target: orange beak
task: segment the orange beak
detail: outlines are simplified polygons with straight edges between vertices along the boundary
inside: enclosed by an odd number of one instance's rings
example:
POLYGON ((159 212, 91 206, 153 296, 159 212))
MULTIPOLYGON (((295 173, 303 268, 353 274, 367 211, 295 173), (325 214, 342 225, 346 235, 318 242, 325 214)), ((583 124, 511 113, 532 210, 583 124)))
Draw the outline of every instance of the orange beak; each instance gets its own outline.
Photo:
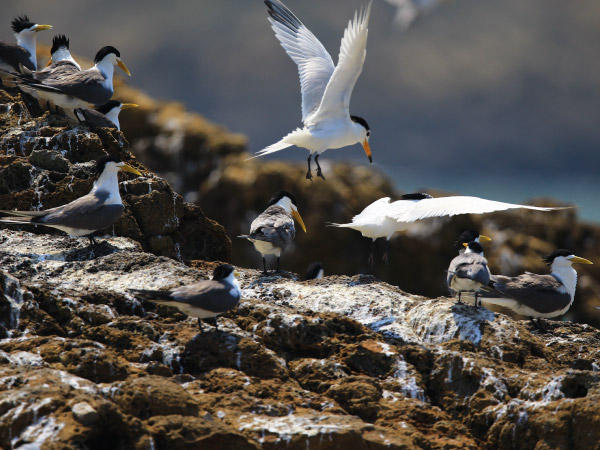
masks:
POLYGON ((362 144, 366 154, 371 164, 372 164, 372 156, 370 147, 369 143, 367 139, 366 138, 362 144))
POLYGON ((45 67, 47 67, 51 65, 53 61, 51 57, 50 60, 48 62, 45 67))

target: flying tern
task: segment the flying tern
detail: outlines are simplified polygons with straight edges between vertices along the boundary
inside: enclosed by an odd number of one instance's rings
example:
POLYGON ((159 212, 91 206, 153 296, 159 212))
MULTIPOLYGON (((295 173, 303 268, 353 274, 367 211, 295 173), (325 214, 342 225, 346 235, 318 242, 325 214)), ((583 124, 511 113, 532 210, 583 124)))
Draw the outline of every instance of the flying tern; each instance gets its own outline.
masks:
POLYGON ((371 131, 365 119, 349 114, 349 105, 352 91, 364 64, 368 31, 368 23, 372 2, 355 15, 344 32, 337 67, 322 44, 304 24, 279 0, 265 0, 268 10, 270 23, 283 48, 298 66, 302 95, 302 120, 305 126, 290 133, 278 142, 258 152, 255 157, 270 154, 294 145, 309 150, 307 179, 312 180, 311 159, 314 154, 317 167, 317 176, 324 178, 317 158, 328 149, 339 148, 361 142, 371 163, 372 157, 369 142, 371 131))
POLYGON ((72 236, 80 237, 87 236, 92 245, 96 244, 92 234, 98 230, 111 226, 119 219, 125 209, 120 196, 117 173, 122 170, 138 175, 143 175, 134 168, 122 162, 117 157, 107 156, 99 159, 96 164, 96 172, 99 176, 92 189, 89 193, 65 205, 42 211, 22 211, 0 210, 0 213, 10 216, 0 218, 0 222, 11 224, 25 224, 42 225, 58 229, 72 236))
POLYGON ((530 317, 534 325, 542 331, 546 331, 541 322, 540 318, 553 318, 565 314, 571 306, 574 300, 577 281, 577 273, 571 265, 575 263, 594 264, 590 261, 574 255, 572 251, 561 249, 553 252, 544 259, 546 263, 550 268, 550 274, 541 275, 529 272, 513 277, 492 274, 489 286, 481 296, 481 304, 488 307, 494 305, 505 307, 521 315, 530 317))
POLYGON ((263 273, 267 274, 265 255, 275 255, 277 258, 277 272, 279 272, 279 266, 281 253, 289 246, 295 237, 295 232, 294 219, 296 219, 305 233, 306 231, 304 223, 298 211, 296 200, 291 194, 285 191, 280 191, 272 197, 266 210, 257 217, 251 224, 249 235, 243 235, 238 237, 248 239, 253 243, 256 250, 261 253, 263 262, 263 273))

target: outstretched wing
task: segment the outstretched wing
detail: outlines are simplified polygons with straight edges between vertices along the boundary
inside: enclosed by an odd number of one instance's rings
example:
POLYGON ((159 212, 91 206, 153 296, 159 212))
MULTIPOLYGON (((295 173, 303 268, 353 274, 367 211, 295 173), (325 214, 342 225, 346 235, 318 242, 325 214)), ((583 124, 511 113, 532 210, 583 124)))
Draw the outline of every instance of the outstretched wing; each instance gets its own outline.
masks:
POLYGON ((366 55, 366 48, 368 32, 368 22, 372 4, 371 0, 365 8, 355 15, 345 30, 341 45, 338 63, 327 85, 319 108, 311 119, 313 121, 338 118, 346 118, 349 114, 349 105, 352 92, 362 70, 366 55))
POLYGON ((302 120, 304 121, 318 109, 326 87, 335 68, 332 58, 321 43, 305 25, 279 0, 264 0, 270 16, 269 20, 277 38, 286 52, 298 66, 302 95, 302 120))
POLYGON ((547 211, 565 209, 564 207, 539 207, 501 202, 470 196, 451 196, 419 200, 415 202, 412 206, 390 211, 389 217, 396 219, 399 222, 412 222, 433 217, 451 216, 465 214, 480 214, 513 209, 525 209, 541 211, 547 211))
POLYGON ((386 215, 388 208, 390 204, 390 197, 386 197, 379 199, 367 206, 362 212, 357 215, 353 217, 352 222, 358 222, 365 218, 376 217, 386 215))

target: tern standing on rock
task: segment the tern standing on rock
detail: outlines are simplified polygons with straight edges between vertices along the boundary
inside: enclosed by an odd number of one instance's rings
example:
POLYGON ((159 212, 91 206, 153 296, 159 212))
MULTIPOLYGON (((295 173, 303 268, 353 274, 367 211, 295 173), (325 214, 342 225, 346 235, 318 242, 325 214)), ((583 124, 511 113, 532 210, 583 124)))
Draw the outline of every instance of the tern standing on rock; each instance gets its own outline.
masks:
POLYGON ((92 234, 96 231, 111 226, 118 220, 124 211, 124 206, 120 197, 118 179, 117 175, 120 170, 124 170, 139 176, 143 174, 132 167, 122 162, 117 157, 108 156, 98 159, 96 165, 96 171, 99 175, 90 193, 65 205, 43 211, 20 211, 0 210, 1 214, 9 215, 9 217, 0 218, 0 222, 11 224, 23 224, 42 225, 58 229, 72 236, 89 238, 92 245, 96 244, 92 234))
POLYGON ((294 219, 296 219, 305 233, 306 229, 298 210, 295 198, 289 193, 285 191, 280 191, 272 197, 266 210, 262 213, 252 222, 249 235, 243 235, 238 237, 250 240, 254 245, 255 249, 261 253, 263 262, 263 274, 267 274, 265 255, 275 255, 277 258, 277 272, 279 272, 279 266, 281 253, 289 246, 295 237, 295 232, 294 219))
POLYGON ((481 288, 489 283, 491 277, 487 261, 483 255, 483 248, 478 242, 472 241, 463 244, 465 251, 454 258, 449 265, 447 272, 447 284, 452 294, 458 294, 458 303, 461 304, 461 298, 462 292, 474 292, 475 298, 474 306, 478 307, 478 293, 481 288))
POLYGON ((120 131, 119 113, 124 109, 137 108, 139 105, 132 103, 123 103, 115 100, 111 100, 103 105, 97 106, 93 109, 89 108, 82 108, 74 110, 74 114, 80 122, 85 122, 93 129, 106 127, 111 128, 115 128, 120 131))
POLYGON ((298 66, 302 95, 302 119, 305 126, 290 133, 278 142, 258 152, 256 156, 261 156, 273 153, 294 145, 309 150, 307 179, 312 180, 311 159, 314 153, 318 176, 324 179, 318 160, 320 155, 328 149, 333 149, 361 143, 371 163, 372 159, 369 143, 370 127, 363 118, 349 115, 349 104, 353 88, 362 70, 366 55, 366 48, 371 2, 350 22, 344 33, 337 66, 333 65, 333 60, 322 44, 304 24, 279 0, 265 0, 268 10, 270 23, 283 48, 298 66))
POLYGON ((12 22, 12 28, 15 34, 17 44, 13 44, 0 41, 0 69, 4 71, 19 73, 21 72, 21 66, 32 71, 37 69, 36 42, 37 32, 51 29, 52 25, 41 25, 30 22, 28 16, 24 15, 16 18, 12 22))
POLYGON ((528 316, 536 327, 542 331, 546 331, 539 319, 563 316, 570 308, 574 300, 577 281, 577 273, 571 265, 575 263, 594 264, 590 261, 574 255, 571 251, 562 249, 553 252, 544 259, 546 263, 550 268, 550 274, 543 275, 527 272, 515 277, 496 275, 491 276, 489 287, 481 296, 481 302, 483 306, 495 305, 507 308, 521 315, 528 316))

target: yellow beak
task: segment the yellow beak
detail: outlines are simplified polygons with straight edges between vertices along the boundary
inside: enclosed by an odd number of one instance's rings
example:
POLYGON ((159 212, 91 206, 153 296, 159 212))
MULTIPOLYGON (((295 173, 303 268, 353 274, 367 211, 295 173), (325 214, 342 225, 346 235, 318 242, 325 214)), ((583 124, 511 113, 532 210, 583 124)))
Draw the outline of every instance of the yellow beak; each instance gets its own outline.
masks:
POLYGON ((234 276, 239 277, 241 275, 240 272, 239 273, 236 269, 233 273, 234 273, 234 276))
POLYGON ((586 259, 576 256, 575 256, 569 260, 573 263, 588 264, 592 265, 593 263, 590 261, 586 259))
POLYGON ((139 107, 139 105, 132 103, 123 103, 121 104, 121 108, 122 110, 126 109, 135 108, 139 107))
POLYGON ((366 154, 371 164, 372 164, 372 156, 370 147, 369 143, 367 139, 366 138, 362 144, 366 154))
POLYGON ((122 60, 120 59, 118 59, 117 62, 118 67, 122 69, 128 76, 131 76, 131 74, 129 70, 122 60))
POLYGON ((480 242, 485 242, 492 241, 492 239, 488 237, 483 235, 479 235, 480 242))
POLYGON ((305 233, 306 233, 306 228, 304 223, 298 211, 296 210, 292 210, 292 214, 293 218, 297 221, 305 233))
POLYGON ((37 25, 34 29, 34 31, 39 32, 39 31, 48 30, 52 29, 52 26, 50 25, 37 25))
POLYGON ((462 244, 466 249, 468 247, 468 243, 464 243, 462 244))
POLYGON ((45 67, 47 67, 51 65, 53 61, 51 57, 50 60, 48 62, 45 67))
POLYGON ((122 166, 121 165, 120 169, 137 175, 140 176, 142 176, 142 172, 141 174, 139 171, 132 167, 126 164, 122 166))

